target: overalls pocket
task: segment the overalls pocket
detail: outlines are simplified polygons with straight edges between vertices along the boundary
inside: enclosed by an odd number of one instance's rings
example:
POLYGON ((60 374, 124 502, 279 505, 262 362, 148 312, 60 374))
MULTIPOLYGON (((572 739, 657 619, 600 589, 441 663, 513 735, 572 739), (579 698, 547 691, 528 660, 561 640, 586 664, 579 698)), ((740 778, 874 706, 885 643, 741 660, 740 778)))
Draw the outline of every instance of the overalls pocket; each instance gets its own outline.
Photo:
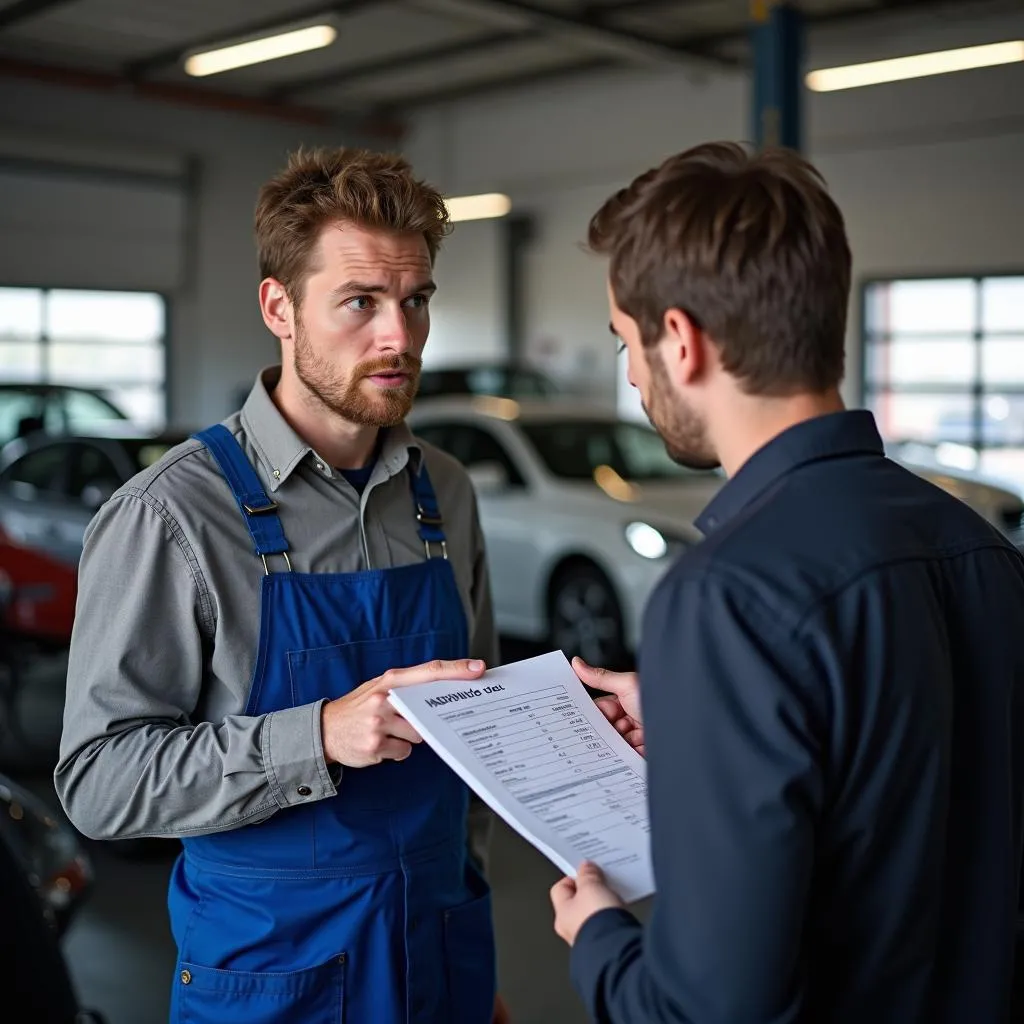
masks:
POLYGON ((491 1024, 496 992, 496 966, 493 956, 486 955, 488 950, 493 950, 493 927, 490 892, 444 913, 444 938, 450 1017, 450 1024, 491 1024))
POLYGON ((290 972, 272 973, 215 969, 179 960, 175 989, 175 1024, 344 1024, 345 954, 340 954, 323 964, 290 972))

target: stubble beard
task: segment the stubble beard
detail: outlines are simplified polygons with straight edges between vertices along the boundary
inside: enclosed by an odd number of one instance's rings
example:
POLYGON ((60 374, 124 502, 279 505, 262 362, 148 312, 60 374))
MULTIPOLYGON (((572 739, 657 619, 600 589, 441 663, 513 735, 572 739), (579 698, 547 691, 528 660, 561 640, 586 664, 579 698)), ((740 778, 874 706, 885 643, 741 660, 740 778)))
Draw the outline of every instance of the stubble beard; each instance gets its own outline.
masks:
POLYGON ((418 357, 405 353, 362 362, 355 365, 347 376, 339 378, 337 370, 314 350, 300 320, 297 316, 294 355, 294 372, 308 392, 322 405, 350 423, 381 428, 394 426, 403 421, 410 411, 418 389, 422 362, 418 357), (398 371, 407 375, 406 381, 400 387, 380 388, 368 379, 371 375, 398 371))
POLYGON ((683 467, 695 470, 712 470, 720 467, 720 461, 710 441, 705 421, 696 411, 682 403, 677 395, 672 394, 665 378, 665 370, 660 355, 654 356, 652 352, 648 357, 651 384, 648 404, 643 405, 644 411, 653 427, 663 440, 667 454, 675 462, 683 467))

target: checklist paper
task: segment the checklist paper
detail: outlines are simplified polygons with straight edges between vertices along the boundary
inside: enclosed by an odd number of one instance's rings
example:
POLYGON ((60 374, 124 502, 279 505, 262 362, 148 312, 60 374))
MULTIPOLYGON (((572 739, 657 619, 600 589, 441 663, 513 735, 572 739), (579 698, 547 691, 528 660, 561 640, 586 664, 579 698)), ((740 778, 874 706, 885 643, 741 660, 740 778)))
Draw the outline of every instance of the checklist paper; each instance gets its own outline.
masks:
POLYGON ((579 864, 588 859, 602 868, 610 886, 627 903, 653 893, 645 762, 603 717, 561 651, 494 668, 477 680, 418 684, 389 690, 389 701, 442 759, 503 819, 568 875, 574 877, 579 864))

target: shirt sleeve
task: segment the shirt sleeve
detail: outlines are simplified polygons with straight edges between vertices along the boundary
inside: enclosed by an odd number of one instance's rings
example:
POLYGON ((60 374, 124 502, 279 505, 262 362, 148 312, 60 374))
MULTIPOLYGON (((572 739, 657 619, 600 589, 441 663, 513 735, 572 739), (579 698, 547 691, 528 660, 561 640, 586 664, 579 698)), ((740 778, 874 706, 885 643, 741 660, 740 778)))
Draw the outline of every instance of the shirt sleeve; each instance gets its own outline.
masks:
POLYGON ((801 936, 813 867, 815 826, 823 799, 818 742, 820 723, 806 689, 815 682, 806 652, 779 614, 740 587, 709 577, 688 580, 677 568, 657 589, 646 614, 640 667, 656 892, 647 929, 622 910, 594 915, 580 931, 570 957, 573 980, 595 1022, 659 1022, 789 1024, 800 1019, 804 985, 801 967, 801 936))
POLYGON ((70 648, 63 728, 55 787, 70 820, 88 837, 105 839, 147 836, 182 837, 217 832, 264 820, 280 808, 333 795, 337 791, 323 759, 319 702, 261 716, 230 716, 219 722, 191 722, 201 696, 206 660, 203 618, 211 613, 202 603, 197 564, 176 521, 145 491, 127 491, 107 501, 89 526, 79 570, 78 598, 70 648))

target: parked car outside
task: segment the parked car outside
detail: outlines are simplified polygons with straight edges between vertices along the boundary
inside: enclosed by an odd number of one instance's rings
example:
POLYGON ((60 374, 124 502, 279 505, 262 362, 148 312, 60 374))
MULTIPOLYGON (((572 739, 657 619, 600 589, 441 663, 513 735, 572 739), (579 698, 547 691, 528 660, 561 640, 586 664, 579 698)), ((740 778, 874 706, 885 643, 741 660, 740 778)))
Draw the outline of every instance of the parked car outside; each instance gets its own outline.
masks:
POLYGON ((422 399, 456 395, 504 397, 513 399, 555 397, 563 393, 562 388, 542 372, 529 366, 502 361, 458 364, 424 368, 421 374, 418 394, 422 399))
POLYGON ((0 450, 0 583, 14 594, 6 613, 6 626, 11 632, 57 644, 66 644, 70 637, 77 591, 77 569, 83 546, 85 530, 98 508, 126 481, 189 436, 183 431, 148 436, 129 426, 128 433, 98 433, 61 436, 38 433, 11 441, 0 450))
POLYGON ((38 431, 50 434, 86 432, 98 426, 129 423, 129 417, 100 390, 76 385, 49 383, 6 383, 0 383, 0 446, 10 440, 38 431))
MULTIPOLYGON (((486 538, 497 626, 503 635, 544 643, 602 666, 629 664, 638 644, 642 612, 651 591, 676 556, 702 539, 693 522, 726 480, 721 471, 693 471, 677 465, 668 457, 660 437, 644 423, 627 419, 606 408, 567 400, 518 401, 491 397, 456 397, 419 401, 408 420, 415 434, 454 456, 466 467, 477 493, 483 532, 486 538)), ((1012 538, 1024 511, 1020 496, 970 472, 907 462, 906 467, 964 500, 1012 538)))

